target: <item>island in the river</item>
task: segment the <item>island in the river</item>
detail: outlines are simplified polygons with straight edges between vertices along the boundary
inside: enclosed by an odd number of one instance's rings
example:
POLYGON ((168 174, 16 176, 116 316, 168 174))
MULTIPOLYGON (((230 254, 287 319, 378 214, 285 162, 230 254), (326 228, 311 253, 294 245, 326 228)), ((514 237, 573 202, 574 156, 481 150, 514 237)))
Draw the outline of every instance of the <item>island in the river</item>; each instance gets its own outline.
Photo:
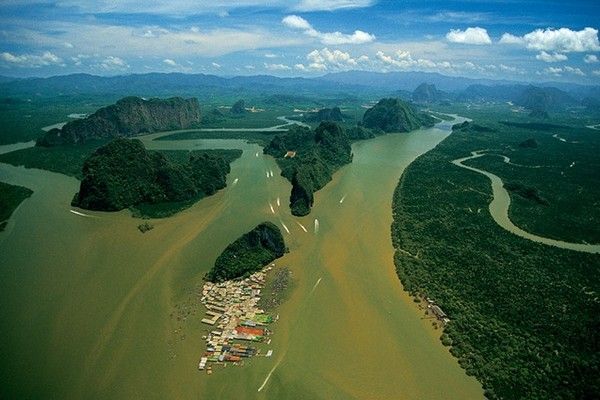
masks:
POLYGON ((216 260, 214 266, 207 274, 206 279, 212 282, 221 282, 234 279, 245 278, 256 272, 261 270, 264 266, 283 256, 286 250, 285 242, 279 228, 271 222, 263 222, 250 231, 246 233, 229 245, 216 260))
POLYGON ((197 98, 184 99, 179 97, 164 99, 145 99, 137 97, 126 97, 121 99, 114 104, 101 108, 91 115, 82 119, 77 119, 69 122, 60 129, 56 128, 49 131, 36 141, 38 146, 52 146, 73 143, 81 143, 91 139, 127 137, 167 130, 186 129, 199 126, 201 119, 200 107, 197 98))
POLYGON ((226 186, 226 177, 230 170, 230 162, 241 155, 241 151, 230 150, 227 158, 205 153, 190 153, 186 161, 181 163, 171 161, 163 153, 147 150, 139 139, 118 138, 98 149, 87 158, 83 165, 80 189, 71 204, 84 209, 106 211, 117 211, 127 208, 134 209, 143 216, 160 217, 170 215, 192 204, 205 196, 209 196, 226 186))
POLYGON ((263 151, 275 157, 282 171, 282 175, 292 183, 292 189, 290 199, 290 206, 292 214, 296 216, 308 215, 314 202, 314 193, 326 185, 332 178, 333 173, 342 166, 352 161, 350 141, 341 126, 333 122, 323 122, 314 130, 304 127, 294 127, 284 135, 276 136, 263 151))
MULTIPOLYGON (((332 175, 342 166, 352 162, 351 141, 371 138, 381 134, 395 132, 408 132, 423 127, 430 127, 434 125, 435 119, 428 114, 419 112, 411 105, 399 99, 390 98, 380 100, 377 104, 365 112, 362 124, 349 128, 347 132, 341 125, 331 121, 324 121, 313 131, 305 127, 293 127, 287 134, 275 137, 264 149, 265 153, 275 157, 282 171, 282 175, 292 183, 292 190, 290 198, 290 206, 293 216, 303 216, 309 214, 314 202, 314 193, 322 188, 332 179, 332 175)), ((342 118, 339 109, 324 109, 325 113, 312 115, 316 118, 342 118)))

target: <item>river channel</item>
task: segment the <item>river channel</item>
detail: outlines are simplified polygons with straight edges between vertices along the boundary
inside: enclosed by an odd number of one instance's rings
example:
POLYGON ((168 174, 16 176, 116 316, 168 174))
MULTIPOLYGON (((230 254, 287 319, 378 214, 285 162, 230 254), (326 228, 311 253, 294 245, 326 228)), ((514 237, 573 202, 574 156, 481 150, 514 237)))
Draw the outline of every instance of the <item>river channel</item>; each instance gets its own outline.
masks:
POLYGON ((439 334, 402 289, 394 269, 390 232, 392 194, 405 167, 445 138, 456 121, 439 123, 435 128, 383 136, 353 144, 354 161, 335 174, 333 181, 316 194, 312 214, 302 218, 293 217, 287 204, 291 187, 271 157, 263 155, 261 147, 238 140, 152 141, 161 133, 141 138, 149 149, 241 148, 244 155, 233 163, 226 188, 172 217, 150 221, 156 228, 142 235, 136 227, 140 222, 127 212, 109 213, 75 210, 86 215, 73 214, 69 204, 78 187, 78 180, 51 172, 0 164, 0 181, 29 187, 35 192, 14 213, 5 232, 0 233, 0 323, 2 327, 0 380, 7 393, 17 398, 118 399, 146 398, 301 399, 483 399, 481 386, 473 377, 469 378, 439 340, 439 334), (221 369, 209 376, 196 368, 204 346, 201 308, 184 322, 172 318, 174 311, 187 301, 220 252, 234 239, 266 219, 290 230, 282 230, 290 252, 276 263, 290 267, 295 285, 288 300, 279 307, 280 320, 273 325, 273 357, 252 359, 246 366, 221 369))

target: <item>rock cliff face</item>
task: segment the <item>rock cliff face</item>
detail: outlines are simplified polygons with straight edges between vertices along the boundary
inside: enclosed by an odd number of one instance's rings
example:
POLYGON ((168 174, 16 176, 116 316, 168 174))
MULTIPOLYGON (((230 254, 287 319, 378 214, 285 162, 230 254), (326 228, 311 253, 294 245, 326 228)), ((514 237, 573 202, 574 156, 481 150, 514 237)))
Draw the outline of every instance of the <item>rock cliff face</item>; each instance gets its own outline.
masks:
POLYGON ((119 137, 129 137, 145 133, 151 133, 165 130, 186 129, 198 126, 201 116, 199 103, 196 98, 185 99, 177 97, 166 99, 152 99, 146 100, 136 97, 127 97, 120 100, 115 104, 100 109, 93 114, 84 119, 69 122, 61 129, 54 129, 38 140, 37 146, 50 146, 71 143, 80 143, 89 139, 119 137))
POLYGON ((308 122, 321 122, 325 121, 342 122, 344 121, 343 115, 338 106, 333 108, 324 108, 316 112, 312 112, 307 114, 305 120, 308 122))
POLYGON ((424 126, 428 127, 434 125, 434 120, 430 115, 416 111, 410 104, 396 98, 386 98, 381 100, 374 106, 366 111, 363 117, 363 125, 368 128, 378 130, 385 132, 408 132, 424 126))
POLYGON ((206 277, 209 281, 218 282, 245 277, 261 269, 274 260, 283 256, 286 250, 284 239, 278 227, 272 223, 268 222, 263 222, 250 231, 243 235, 225 249, 217 259, 214 266, 209 272, 206 277))
POLYGON ((439 101, 446 97, 443 92, 437 90, 436 86, 432 84, 422 83, 413 91, 412 96, 412 100, 417 103, 434 103, 439 101))

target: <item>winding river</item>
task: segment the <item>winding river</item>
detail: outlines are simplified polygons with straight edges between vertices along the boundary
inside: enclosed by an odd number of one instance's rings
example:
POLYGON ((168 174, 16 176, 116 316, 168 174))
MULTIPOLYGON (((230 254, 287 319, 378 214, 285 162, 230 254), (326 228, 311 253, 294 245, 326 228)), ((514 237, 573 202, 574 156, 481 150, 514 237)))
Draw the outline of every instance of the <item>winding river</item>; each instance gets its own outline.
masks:
MULTIPOLYGON (((510 205, 510 196, 508 192, 504 187, 503 181, 497 176, 489 172, 470 166, 463 164, 466 161, 487 155, 482 151, 473 151, 470 156, 458 159, 452 161, 453 164, 471 171, 484 175, 490 179, 493 193, 493 199, 489 206, 490 213, 497 224, 504 229, 520 237, 540 243, 565 249, 589 253, 600 253, 600 244, 571 243, 544 237, 532 234, 524 230, 513 224, 509 217, 508 212, 510 205)), ((512 164, 507 156, 502 156, 505 163, 509 163, 516 166, 527 167, 516 164, 512 164)), ((542 166, 532 166, 529 168, 538 168, 542 166)))
POLYGON ((153 141, 163 133, 142 137, 148 149, 242 148, 242 157, 233 163, 226 188, 172 217, 150 221, 156 228, 142 235, 136 227, 141 222, 127 212, 109 213, 73 210, 95 218, 71 213, 70 200, 78 188, 78 180, 60 174, 0 164, 0 181, 31 187, 35 192, 12 214, 7 231, 0 234, 0 324, 3 328, 0 346, 0 381, 11 398, 119 399, 144 398, 329 399, 483 399, 481 386, 473 377, 469 378, 439 340, 439 334, 402 289, 395 272, 390 236, 392 195, 403 170, 417 157, 435 146, 449 134, 452 123, 444 122, 431 129, 382 136, 353 144, 354 161, 336 173, 332 182, 316 194, 315 205, 309 217, 292 217, 287 202, 291 188, 274 161, 257 145, 238 140, 153 141), (209 376, 196 369, 207 327, 199 322, 202 315, 195 289, 218 255, 231 241, 265 219, 281 226, 290 252, 277 262, 292 269, 294 286, 289 298, 279 308, 280 319, 274 326, 273 357, 252 359, 244 368, 228 367, 209 376))

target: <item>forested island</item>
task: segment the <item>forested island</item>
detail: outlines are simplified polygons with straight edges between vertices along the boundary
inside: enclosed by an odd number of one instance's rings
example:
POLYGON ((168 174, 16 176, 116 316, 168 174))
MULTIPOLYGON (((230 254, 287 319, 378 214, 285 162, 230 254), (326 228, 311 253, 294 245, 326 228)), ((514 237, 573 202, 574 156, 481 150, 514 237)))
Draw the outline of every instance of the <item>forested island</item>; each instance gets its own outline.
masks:
POLYGON ((598 319, 600 309, 597 294, 600 289, 600 255, 565 250, 520 238, 498 226, 487 209, 492 196, 488 177, 450 165, 451 161, 483 148, 509 157, 514 164, 508 164, 500 157, 489 155, 470 160, 469 164, 498 175, 518 180, 518 184, 509 184, 511 199, 511 219, 516 222, 529 221, 525 228, 541 235, 569 239, 586 235, 589 242, 598 243, 597 214, 593 205, 597 198, 598 176, 592 172, 597 164, 598 139, 591 130, 570 128, 571 139, 588 143, 586 149, 569 147, 532 123, 498 129, 503 125, 485 122, 484 127, 469 123, 455 126, 452 134, 433 150, 420 157, 405 170, 394 196, 392 233, 397 271, 405 289, 418 298, 430 297, 440 305, 449 317, 442 339, 467 373, 480 379, 488 399, 595 398, 600 391, 600 382, 597 378, 600 362, 598 319), (534 138, 544 150, 518 144, 534 138), (545 165, 544 169, 520 166, 545 165), (538 187, 548 200, 540 198, 538 187))
POLYGON ((187 207, 203 197, 211 195, 226 186, 226 176, 230 171, 230 162, 241 155, 241 150, 222 151, 223 157, 205 153, 190 153, 185 161, 179 162, 170 161, 163 153, 146 150, 140 140, 118 138, 98 149, 85 160, 82 171, 83 178, 78 192, 73 199, 72 205, 85 209, 107 211, 116 211, 131 207, 144 216, 167 216, 187 207))
POLYGON ((265 266, 274 260, 283 256, 286 250, 284 239, 278 227, 272 223, 268 222, 263 222, 250 231, 246 233, 229 245, 217 258, 213 267, 207 274, 206 279, 212 282, 222 282, 228 280, 240 278, 244 278, 260 270, 265 266))
POLYGON ((290 207, 293 215, 302 216, 309 213, 314 201, 313 193, 326 185, 332 178, 333 173, 342 166, 352 161, 350 142, 342 127, 333 122, 322 122, 314 131, 305 127, 293 127, 286 135, 277 136, 264 148, 264 152, 275 157, 282 171, 282 175, 292 183, 292 190, 290 198, 290 207))
POLYGON ((0 232, 4 230, 8 222, 8 220, 16 208, 26 199, 31 196, 33 192, 30 189, 23 187, 0 182, 0 232))
POLYGON ((407 132, 424 127, 430 127, 434 125, 435 119, 427 113, 418 112, 408 103, 396 98, 384 98, 371 108, 366 111, 363 117, 363 123, 364 127, 387 133, 394 132, 407 132))
POLYGON ((91 115, 83 119, 79 119, 69 122, 60 129, 56 128, 49 131, 36 141, 38 146, 52 146, 73 143, 80 143, 93 139, 124 137, 129 137, 141 134, 161 131, 192 128, 199 125, 201 118, 200 107, 197 99, 193 98, 187 99, 176 97, 165 99, 152 98, 147 100, 137 97, 125 97, 116 102, 116 104, 101 108, 91 115))
MULTIPOLYGON (((346 130, 334 121, 324 121, 313 131, 305 127, 293 127, 287 134, 275 136, 265 148, 264 152, 275 157, 282 171, 282 175, 292 183, 292 190, 290 198, 290 206, 293 216, 303 216, 309 214, 314 202, 314 193, 324 187, 332 178, 333 173, 346 164, 352 162, 351 141, 368 139, 381 134, 396 132, 407 132, 425 126, 433 126, 435 119, 428 114, 417 112, 410 104, 398 99, 383 99, 364 113, 363 122, 346 130)), ((342 119, 340 109, 336 107, 332 109, 323 109, 318 113, 310 114, 314 120, 327 119, 342 119)))

